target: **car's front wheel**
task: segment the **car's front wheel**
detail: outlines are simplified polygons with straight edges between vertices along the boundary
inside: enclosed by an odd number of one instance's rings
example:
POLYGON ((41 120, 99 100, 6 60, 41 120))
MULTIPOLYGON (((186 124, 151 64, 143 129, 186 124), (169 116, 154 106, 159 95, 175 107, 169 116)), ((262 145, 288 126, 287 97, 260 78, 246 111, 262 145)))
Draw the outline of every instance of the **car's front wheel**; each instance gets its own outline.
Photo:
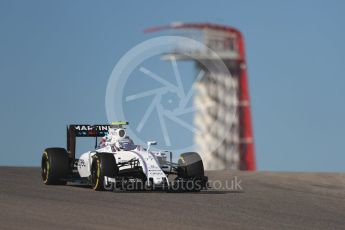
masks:
POLYGON ((207 181, 207 177, 204 176, 204 168, 202 160, 199 154, 195 152, 187 152, 181 154, 179 159, 178 162, 179 167, 178 168, 178 178, 183 188, 181 189, 188 191, 199 191, 206 186, 207 181))
POLYGON ((104 182, 104 177, 106 176, 111 178, 115 178, 118 173, 118 169, 114 155, 110 153, 96 153, 93 157, 93 159, 91 167, 91 185, 94 190, 99 191, 106 190, 106 188, 104 182))

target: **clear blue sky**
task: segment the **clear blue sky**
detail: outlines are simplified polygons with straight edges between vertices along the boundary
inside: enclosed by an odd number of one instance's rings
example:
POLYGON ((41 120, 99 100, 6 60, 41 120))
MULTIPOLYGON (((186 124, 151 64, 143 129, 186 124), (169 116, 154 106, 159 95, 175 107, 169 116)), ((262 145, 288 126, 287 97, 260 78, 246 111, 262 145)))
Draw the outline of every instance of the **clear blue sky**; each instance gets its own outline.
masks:
POLYGON ((0 116, 1 130, 0 134, 1 152, 0 165, 19 165, 32 166, 39 165, 42 150, 48 146, 65 146, 65 125, 69 123, 102 123, 107 121, 104 104, 105 90, 108 78, 117 61, 132 47, 149 37, 141 32, 149 26, 167 24, 174 21, 218 23, 233 26, 241 30, 245 36, 250 82, 255 139, 255 145, 259 170, 310 171, 345 171, 345 102, 345 1, 205 1, 136 1, 50 1, 30 1, 0 0, 0 7, 0 116))

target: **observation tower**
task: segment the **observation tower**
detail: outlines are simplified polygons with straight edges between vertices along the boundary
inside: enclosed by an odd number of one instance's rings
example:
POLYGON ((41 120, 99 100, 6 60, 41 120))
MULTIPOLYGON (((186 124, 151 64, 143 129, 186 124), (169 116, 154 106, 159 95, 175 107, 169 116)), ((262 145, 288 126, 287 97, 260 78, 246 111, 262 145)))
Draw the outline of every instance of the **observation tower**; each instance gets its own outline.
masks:
POLYGON ((205 75, 200 79, 195 81, 194 86, 196 90, 193 100, 195 109, 194 124, 197 130, 201 130, 201 133, 195 134, 194 139, 198 152, 201 153, 204 163, 205 169, 212 170, 230 169, 241 170, 255 170, 256 168, 253 138, 248 80, 245 52, 243 35, 236 29, 231 27, 206 23, 174 23, 169 25, 150 28, 144 32, 155 32, 165 30, 169 30, 176 36, 181 36, 193 39, 207 46, 213 52, 198 46, 192 46, 186 49, 186 44, 177 44, 172 48, 171 52, 163 55, 163 59, 187 60, 194 61, 198 72, 203 71, 205 75), (223 62, 226 66, 229 72, 225 73, 220 71, 215 68, 214 70, 206 69, 204 64, 209 62, 223 62), (218 145, 216 149, 210 150, 214 145, 218 145), (213 106, 207 107, 210 102, 213 106))

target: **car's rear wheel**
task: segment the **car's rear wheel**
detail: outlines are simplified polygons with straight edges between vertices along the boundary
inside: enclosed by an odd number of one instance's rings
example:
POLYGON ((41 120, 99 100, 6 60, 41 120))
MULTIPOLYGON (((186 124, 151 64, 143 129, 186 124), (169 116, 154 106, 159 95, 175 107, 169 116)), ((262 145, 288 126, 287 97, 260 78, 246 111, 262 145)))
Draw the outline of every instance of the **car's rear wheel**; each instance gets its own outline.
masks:
POLYGON ((62 148, 49 148, 45 149, 42 156, 41 165, 41 173, 42 179, 44 184, 49 185, 63 185, 67 183, 66 180, 69 168, 69 161, 68 154, 66 150, 62 148))
POLYGON ((118 173, 118 169, 114 155, 110 153, 98 153, 93 156, 93 159, 91 169, 91 185, 94 190, 99 191, 106 190, 106 188, 104 182, 104 177, 106 176, 111 178, 115 178, 118 173))

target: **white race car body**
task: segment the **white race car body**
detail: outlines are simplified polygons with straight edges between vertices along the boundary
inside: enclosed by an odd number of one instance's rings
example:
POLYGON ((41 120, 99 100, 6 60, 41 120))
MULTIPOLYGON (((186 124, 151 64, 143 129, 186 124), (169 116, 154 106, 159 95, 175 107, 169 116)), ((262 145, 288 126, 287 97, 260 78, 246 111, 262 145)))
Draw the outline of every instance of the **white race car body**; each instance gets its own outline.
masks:
POLYGON ((128 125, 128 122, 116 122, 109 125, 80 125, 72 124, 67 127, 67 148, 48 148, 43 152, 41 164, 42 179, 45 184, 66 184, 67 182, 90 185, 95 191, 104 190, 130 190, 134 189, 165 190, 169 190, 174 189, 186 191, 199 191, 207 186, 207 178, 204 174, 204 170, 202 160, 198 153, 193 152, 181 153, 177 163, 172 162, 172 153, 168 151, 151 151, 150 147, 158 143, 154 141, 148 141, 145 149, 139 145, 135 145, 133 140, 127 134, 124 125, 128 125), (95 149, 81 154, 79 158, 76 158, 76 141, 77 137, 95 137, 95 149), (169 181, 169 175, 177 175, 172 181, 169 181), (188 188, 187 185, 193 185, 188 188), (101 138, 99 142, 97 138, 101 138))
MULTIPOLYGON (((88 178, 91 174, 91 168, 93 157, 96 153, 112 153, 115 159, 118 164, 129 162, 129 161, 134 159, 139 161, 139 165, 142 167, 143 171, 147 178, 152 178, 154 184, 161 184, 165 178, 167 182, 169 180, 161 167, 163 166, 166 160, 163 154, 159 152, 155 153, 147 150, 138 146, 135 149, 128 151, 121 150, 117 151, 111 146, 107 146, 94 151, 90 151, 83 153, 79 159, 77 168, 79 173, 80 177, 84 178, 88 178)), ((120 170, 131 168, 129 165, 120 168, 120 170)))

